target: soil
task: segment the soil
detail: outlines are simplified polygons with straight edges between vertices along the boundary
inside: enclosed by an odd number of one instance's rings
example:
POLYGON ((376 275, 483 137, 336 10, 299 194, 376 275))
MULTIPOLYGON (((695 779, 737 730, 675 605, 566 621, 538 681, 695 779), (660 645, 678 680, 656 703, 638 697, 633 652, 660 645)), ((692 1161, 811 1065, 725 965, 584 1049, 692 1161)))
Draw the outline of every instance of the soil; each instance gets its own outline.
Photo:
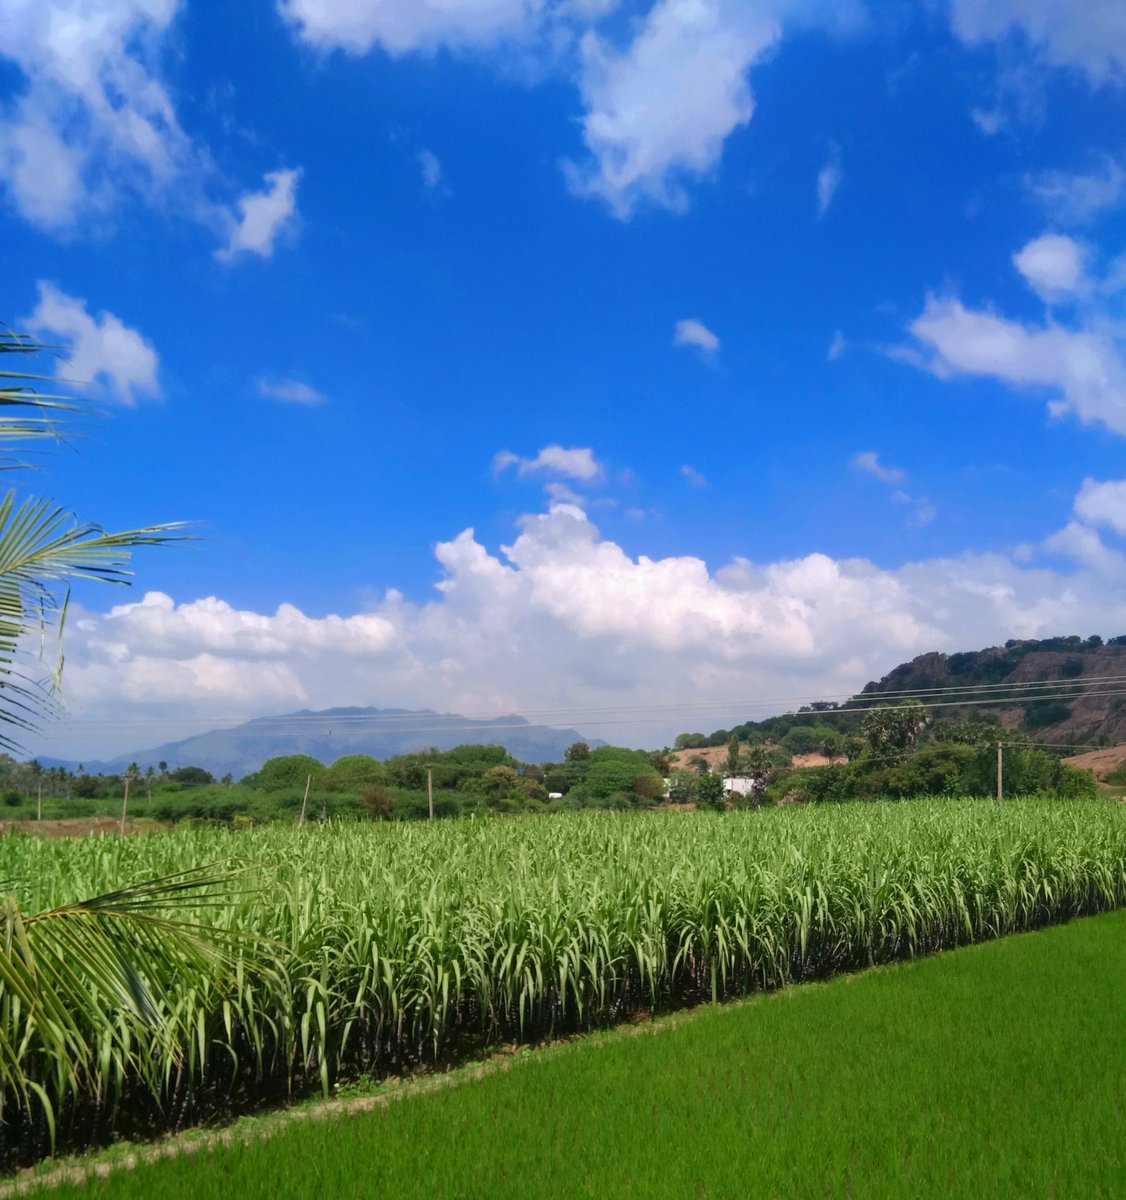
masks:
POLYGON ((1092 771, 1097 781, 1105 782, 1107 776, 1126 762, 1126 742, 1115 746, 1094 750, 1063 759, 1064 763, 1092 771))
MULTIPOLYGON (((691 761, 697 757, 703 757, 712 771, 723 768, 728 756, 728 750, 726 746, 683 750, 674 752, 671 757, 673 767, 691 769, 691 761)), ((841 757, 832 758, 817 754, 793 755, 792 763, 795 768, 820 766, 847 762, 847 758, 841 757)))

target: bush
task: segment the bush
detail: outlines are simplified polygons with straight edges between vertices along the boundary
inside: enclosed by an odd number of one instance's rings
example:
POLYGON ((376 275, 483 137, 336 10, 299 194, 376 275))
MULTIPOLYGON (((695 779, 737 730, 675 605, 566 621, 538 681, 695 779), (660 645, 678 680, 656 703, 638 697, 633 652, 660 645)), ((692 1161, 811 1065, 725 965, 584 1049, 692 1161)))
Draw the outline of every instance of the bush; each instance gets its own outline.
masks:
POLYGON ((1024 717, 1025 725, 1030 729, 1039 729, 1068 719, 1072 714, 1070 705, 1062 701, 1054 701, 1044 700, 1030 702, 1024 706, 1024 717))
POLYGON ((724 782, 721 776, 714 774, 700 775, 696 780, 693 792, 696 804, 702 808, 723 811, 726 805, 724 782))
POLYGON ((378 783, 366 786, 359 792, 359 800, 362 806, 376 819, 383 819, 389 817, 397 802, 397 798, 390 788, 378 783))
POLYGON ((1061 762, 1059 779, 1055 789, 1057 795, 1064 799, 1095 799, 1098 794, 1098 786, 1092 772, 1061 762))
POLYGON ((214 777, 205 769, 195 766, 185 766, 171 771, 168 777, 172 782, 187 788, 206 786, 216 783, 214 777))
POLYGON ((327 791, 348 791, 361 793, 366 786, 384 784, 387 780, 387 772, 380 761, 368 755, 360 754, 354 754, 340 757, 323 773, 318 784, 327 791))
POLYGON ((263 790, 272 791, 296 787, 304 788, 307 779, 311 776, 314 784, 319 786, 320 778, 325 769, 323 764, 311 756, 299 754, 270 758, 254 777, 251 785, 263 790))

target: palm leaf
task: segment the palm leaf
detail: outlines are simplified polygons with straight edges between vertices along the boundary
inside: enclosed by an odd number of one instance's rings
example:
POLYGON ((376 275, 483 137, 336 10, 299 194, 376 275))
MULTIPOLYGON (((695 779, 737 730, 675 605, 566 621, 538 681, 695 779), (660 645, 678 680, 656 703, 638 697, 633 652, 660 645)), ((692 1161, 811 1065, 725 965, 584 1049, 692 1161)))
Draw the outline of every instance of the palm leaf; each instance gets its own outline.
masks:
POLYGON ((235 897, 246 894, 247 868, 216 864, 146 881, 128 888, 32 914, 24 914, 10 895, 0 911, 0 1119, 11 1104, 27 1113, 36 1099, 53 1130, 59 1104, 72 1095, 118 1096, 127 1080, 142 1079, 158 1100, 170 1069, 182 1064, 195 1032, 183 1018, 182 994, 188 986, 226 989, 235 969, 235 950, 243 947, 245 936, 204 925, 199 918, 209 909, 228 906, 235 897))
MULTIPOLYGON (((70 512, 47 499, 22 498, 10 489, 0 500, 0 731, 0 750, 19 752, 21 734, 37 730, 41 718, 57 712, 56 696, 63 665, 61 648, 56 650, 53 667, 44 675, 42 667, 49 635, 61 637, 69 594, 68 581, 83 578, 126 584, 132 577, 127 565, 135 548, 160 545, 187 538, 183 524, 164 524, 111 533, 94 524, 79 522, 70 512), (30 651, 33 636, 38 635, 38 653, 30 651)), ((69 397, 36 391, 38 382, 56 382, 58 377, 7 369, 0 372, 0 442, 61 437, 58 416, 79 411, 82 406, 69 397)), ((48 348, 28 336, 0 327, 0 355, 33 356, 48 348)), ((0 460, 0 469, 12 469, 24 464, 0 460)))

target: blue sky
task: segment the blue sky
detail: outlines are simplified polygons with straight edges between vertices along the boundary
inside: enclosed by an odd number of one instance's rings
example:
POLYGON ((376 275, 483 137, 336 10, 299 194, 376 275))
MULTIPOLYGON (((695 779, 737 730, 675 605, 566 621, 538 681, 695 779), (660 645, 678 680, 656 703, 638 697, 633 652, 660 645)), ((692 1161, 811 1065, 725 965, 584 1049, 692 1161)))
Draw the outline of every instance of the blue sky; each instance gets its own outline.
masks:
POLYGON ((220 7, 191 0, 0 0, 0 230, 6 322, 68 349, 66 372, 106 412, 24 483, 113 528, 179 518, 196 522, 197 545, 138 556, 134 589, 81 588, 66 637, 69 716, 34 747, 45 753, 112 754, 244 716, 342 703, 419 706, 471 713, 538 712, 639 745, 786 707, 778 698, 845 694, 920 651, 966 649, 1016 636, 1126 631, 1126 479, 1126 12, 1118 3, 1008 0, 823 5, 807 0, 255 0, 220 7))

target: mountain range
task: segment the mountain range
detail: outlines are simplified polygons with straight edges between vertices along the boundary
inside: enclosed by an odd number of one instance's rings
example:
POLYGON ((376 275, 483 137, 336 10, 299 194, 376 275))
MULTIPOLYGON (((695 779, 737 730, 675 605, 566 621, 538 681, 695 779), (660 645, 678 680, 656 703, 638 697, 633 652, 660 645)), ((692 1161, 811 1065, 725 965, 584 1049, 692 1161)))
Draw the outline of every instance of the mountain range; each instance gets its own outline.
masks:
MULTIPOLYGON (((134 751, 103 762, 83 762, 86 773, 117 774, 135 762, 141 770, 164 762, 170 770, 183 766, 201 766, 218 778, 229 774, 237 780, 258 770, 267 759, 282 755, 305 753, 328 765, 344 755, 364 753, 381 760, 431 747, 443 750, 465 743, 498 743, 523 762, 561 761, 566 748, 579 740, 594 746, 605 744, 570 728, 562 729, 533 725, 516 713, 485 720, 428 710, 382 709, 371 707, 341 707, 254 719, 230 728, 218 729, 148 749, 134 751)), ((74 769, 77 763, 40 757, 42 766, 74 769)))

